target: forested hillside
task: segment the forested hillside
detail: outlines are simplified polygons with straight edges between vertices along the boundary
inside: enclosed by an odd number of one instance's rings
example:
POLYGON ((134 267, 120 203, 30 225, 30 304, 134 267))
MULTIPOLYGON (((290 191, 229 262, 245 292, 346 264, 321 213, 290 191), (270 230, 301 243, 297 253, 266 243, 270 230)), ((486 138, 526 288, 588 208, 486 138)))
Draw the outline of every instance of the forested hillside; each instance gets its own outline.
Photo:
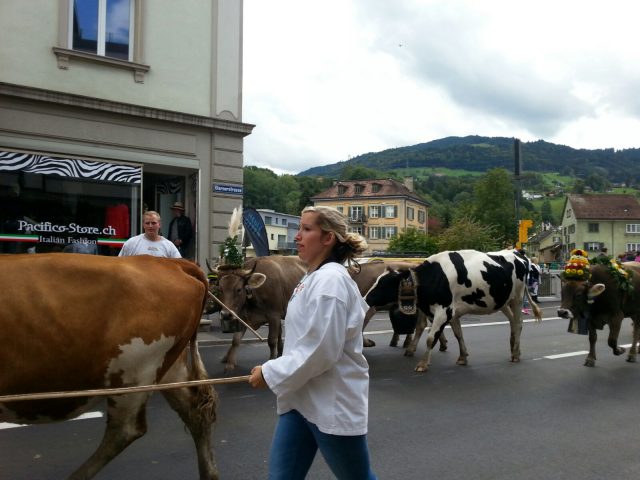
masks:
MULTIPOLYGON (((301 172, 299 176, 320 176, 338 178, 342 170, 348 166, 354 167, 359 166, 384 171, 409 168, 443 168, 482 172, 499 167, 513 172, 514 166, 514 138, 467 136, 465 137, 449 137, 416 145, 363 154, 348 160, 329 165, 316 167, 301 172)), ((622 183, 637 185, 640 181, 640 148, 620 150, 608 149, 591 150, 577 149, 540 140, 533 142, 521 142, 523 169, 530 172, 556 172, 563 175, 587 178, 591 175, 599 175, 614 183, 622 183)))

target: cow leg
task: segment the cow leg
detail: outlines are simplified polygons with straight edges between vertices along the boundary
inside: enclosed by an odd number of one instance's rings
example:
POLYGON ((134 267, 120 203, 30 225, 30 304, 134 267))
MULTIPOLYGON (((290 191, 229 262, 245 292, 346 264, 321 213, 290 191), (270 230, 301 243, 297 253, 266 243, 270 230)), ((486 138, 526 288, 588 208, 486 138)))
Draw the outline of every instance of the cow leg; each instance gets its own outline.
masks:
POLYGON ((224 370, 225 374, 229 374, 233 372, 235 368, 236 364, 236 354, 237 350, 246 331, 246 327, 243 326, 240 332, 236 332, 233 334, 231 346, 229 348, 226 355, 223 357, 222 362, 226 364, 224 370))
POLYGON ((403 343, 403 348, 406 349, 411 344, 413 336, 412 334, 407 334, 403 343))
POLYGON ((439 337, 439 342, 440 348, 439 346, 439 351, 443 352, 447 351, 448 345, 448 341, 445 335, 445 333, 443 329, 439 337))
POLYGON ((364 330, 367 325, 376 312, 376 311, 375 307, 370 307, 368 311, 366 312, 363 325, 363 346, 366 347, 371 347, 375 346, 375 342, 372 340, 365 337, 364 336, 364 330))
MULTIPOLYGON (((394 332, 390 341, 389 346, 393 347, 397 347, 399 340, 399 334, 394 332)), ((406 344, 406 339, 405 342, 406 344)))
MULTIPOLYGON (((464 341, 462 329, 459 317, 454 317, 450 323, 452 330, 459 344, 459 349, 460 351, 459 356, 456 362, 457 365, 467 365, 468 352, 464 341)), ((442 338, 442 336, 439 337, 442 338)))
POLYGON ((627 361, 635 363, 636 361, 638 347, 638 343, 640 334, 640 315, 632 316, 633 326, 633 333, 632 344, 628 354, 627 361))
POLYGON ((510 338, 511 358, 511 362, 517 363, 520 362, 521 351, 520 350, 520 340, 523 322, 522 324, 521 308, 519 304, 522 297, 522 293, 514 297, 518 299, 518 304, 513 304, 505 306, 502 311, 508 319, 510 324, 510 338))
POLYGON ((589 328, 589 333, 588 335, 590 348, 584 364, 586 366, 593 367, 595 366, 596 358, 595 346, 597 339, 597 332, 595 328, 590 325, 589 328))
POLYGON ((423 315, 419 315, 417 320, 415 333, 411 342, 404 352, 404 355, 409 357, 413 356, 417 348, 421 336, 427 325, 427 318, 423 315))
POLYGON ((270 359, 274 359, 278 357, 279 340, 281 343, 280 324, 280 318, 268 318, 268 324, 269 326, 267 342, 269 347, 270 353, 270 359))
MULTIPOLYGON (((433 320, 432 326, 426 341, 426 350, 423 356, 416 366, 415 369, 416 372, 425 372, 428 368, 430 364, 432 347, 438 339, 444 328, 446 322, 446 318, 440 318, 437 314, 433 320)), ((426 316, 424 322, 420 321, 416 328, 416 334, 412 343, 412 347, 417 343, 416 338, 420 339, 418 332, 421 326, 423 331, 426 323, 426 316)))
POLYGON ((626 352, 625 348, 618 346, 618 339, 623 319, 624 318, 612 318, 609 324, 609 330, 608 345, 612 350, 614 355, 621 355, 626 352))
MULTIPOLYGON (((191 388, 185 388, 166 390, 161 392, 173 410, 177 412, 189 431, 195 444, 198 461, 199 475, 201 480, 218 480, 218 473, 212 445, 212 433, 215 420, 218 398, 212 385, 204 385, 191 388)), ((189 374, 186 367, 185 356, 175 363, 163 379, 163 383, 168 383, 193 380, 203 380, 208 377, 199 355, 196 349, 195 368, 194 374, 189 374)))
POLYGON ((85 462, 70 476, 68 480, 83 480, 92 478, 109 462, 134 441, 144 435, 147 429, 146 420, 146 404, 150 393, 136 393, 125 395, 108 397, 107 404, 107 422, 103 438, 99 446, 92 456, 85 462))

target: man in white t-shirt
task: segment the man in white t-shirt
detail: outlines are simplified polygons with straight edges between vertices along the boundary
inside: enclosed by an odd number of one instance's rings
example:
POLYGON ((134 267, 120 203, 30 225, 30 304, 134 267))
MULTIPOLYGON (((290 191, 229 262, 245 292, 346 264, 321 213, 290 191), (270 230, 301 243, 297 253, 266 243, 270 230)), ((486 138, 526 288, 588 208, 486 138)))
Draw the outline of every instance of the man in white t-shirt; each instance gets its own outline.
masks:
POLYGON ((144 233, 133 237, 127 240, 120 251, 119 256, 150 255, 159 257, 176 258, 182 258, 176 246, 170 241, 158 233, 161 227, 161 219, 159 214, 154 211, 148 211, 143 214, 143 221, 144 233))

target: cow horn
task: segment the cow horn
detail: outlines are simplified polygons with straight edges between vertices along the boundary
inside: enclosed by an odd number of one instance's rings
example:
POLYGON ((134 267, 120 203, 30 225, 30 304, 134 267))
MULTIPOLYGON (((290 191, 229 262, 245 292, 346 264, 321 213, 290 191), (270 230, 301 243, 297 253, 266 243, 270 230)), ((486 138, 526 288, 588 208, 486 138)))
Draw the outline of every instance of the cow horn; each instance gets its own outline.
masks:
POLYGON ((208 259, 207 257, 205 260, 209 273, 211 273, 213 274, 217 272, 213 270, 215 269, 212 269, 208 259))

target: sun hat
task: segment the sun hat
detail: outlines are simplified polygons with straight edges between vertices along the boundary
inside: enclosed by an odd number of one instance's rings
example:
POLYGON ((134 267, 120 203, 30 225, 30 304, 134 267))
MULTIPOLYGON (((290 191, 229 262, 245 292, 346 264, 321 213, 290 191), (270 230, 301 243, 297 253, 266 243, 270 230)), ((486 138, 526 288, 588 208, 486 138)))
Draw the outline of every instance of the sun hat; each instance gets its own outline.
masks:
POLYGON ((183 204, 184 203, 176 201, 170 208, 173 209, 182 210, 184 211, 185 209, 183 204))

